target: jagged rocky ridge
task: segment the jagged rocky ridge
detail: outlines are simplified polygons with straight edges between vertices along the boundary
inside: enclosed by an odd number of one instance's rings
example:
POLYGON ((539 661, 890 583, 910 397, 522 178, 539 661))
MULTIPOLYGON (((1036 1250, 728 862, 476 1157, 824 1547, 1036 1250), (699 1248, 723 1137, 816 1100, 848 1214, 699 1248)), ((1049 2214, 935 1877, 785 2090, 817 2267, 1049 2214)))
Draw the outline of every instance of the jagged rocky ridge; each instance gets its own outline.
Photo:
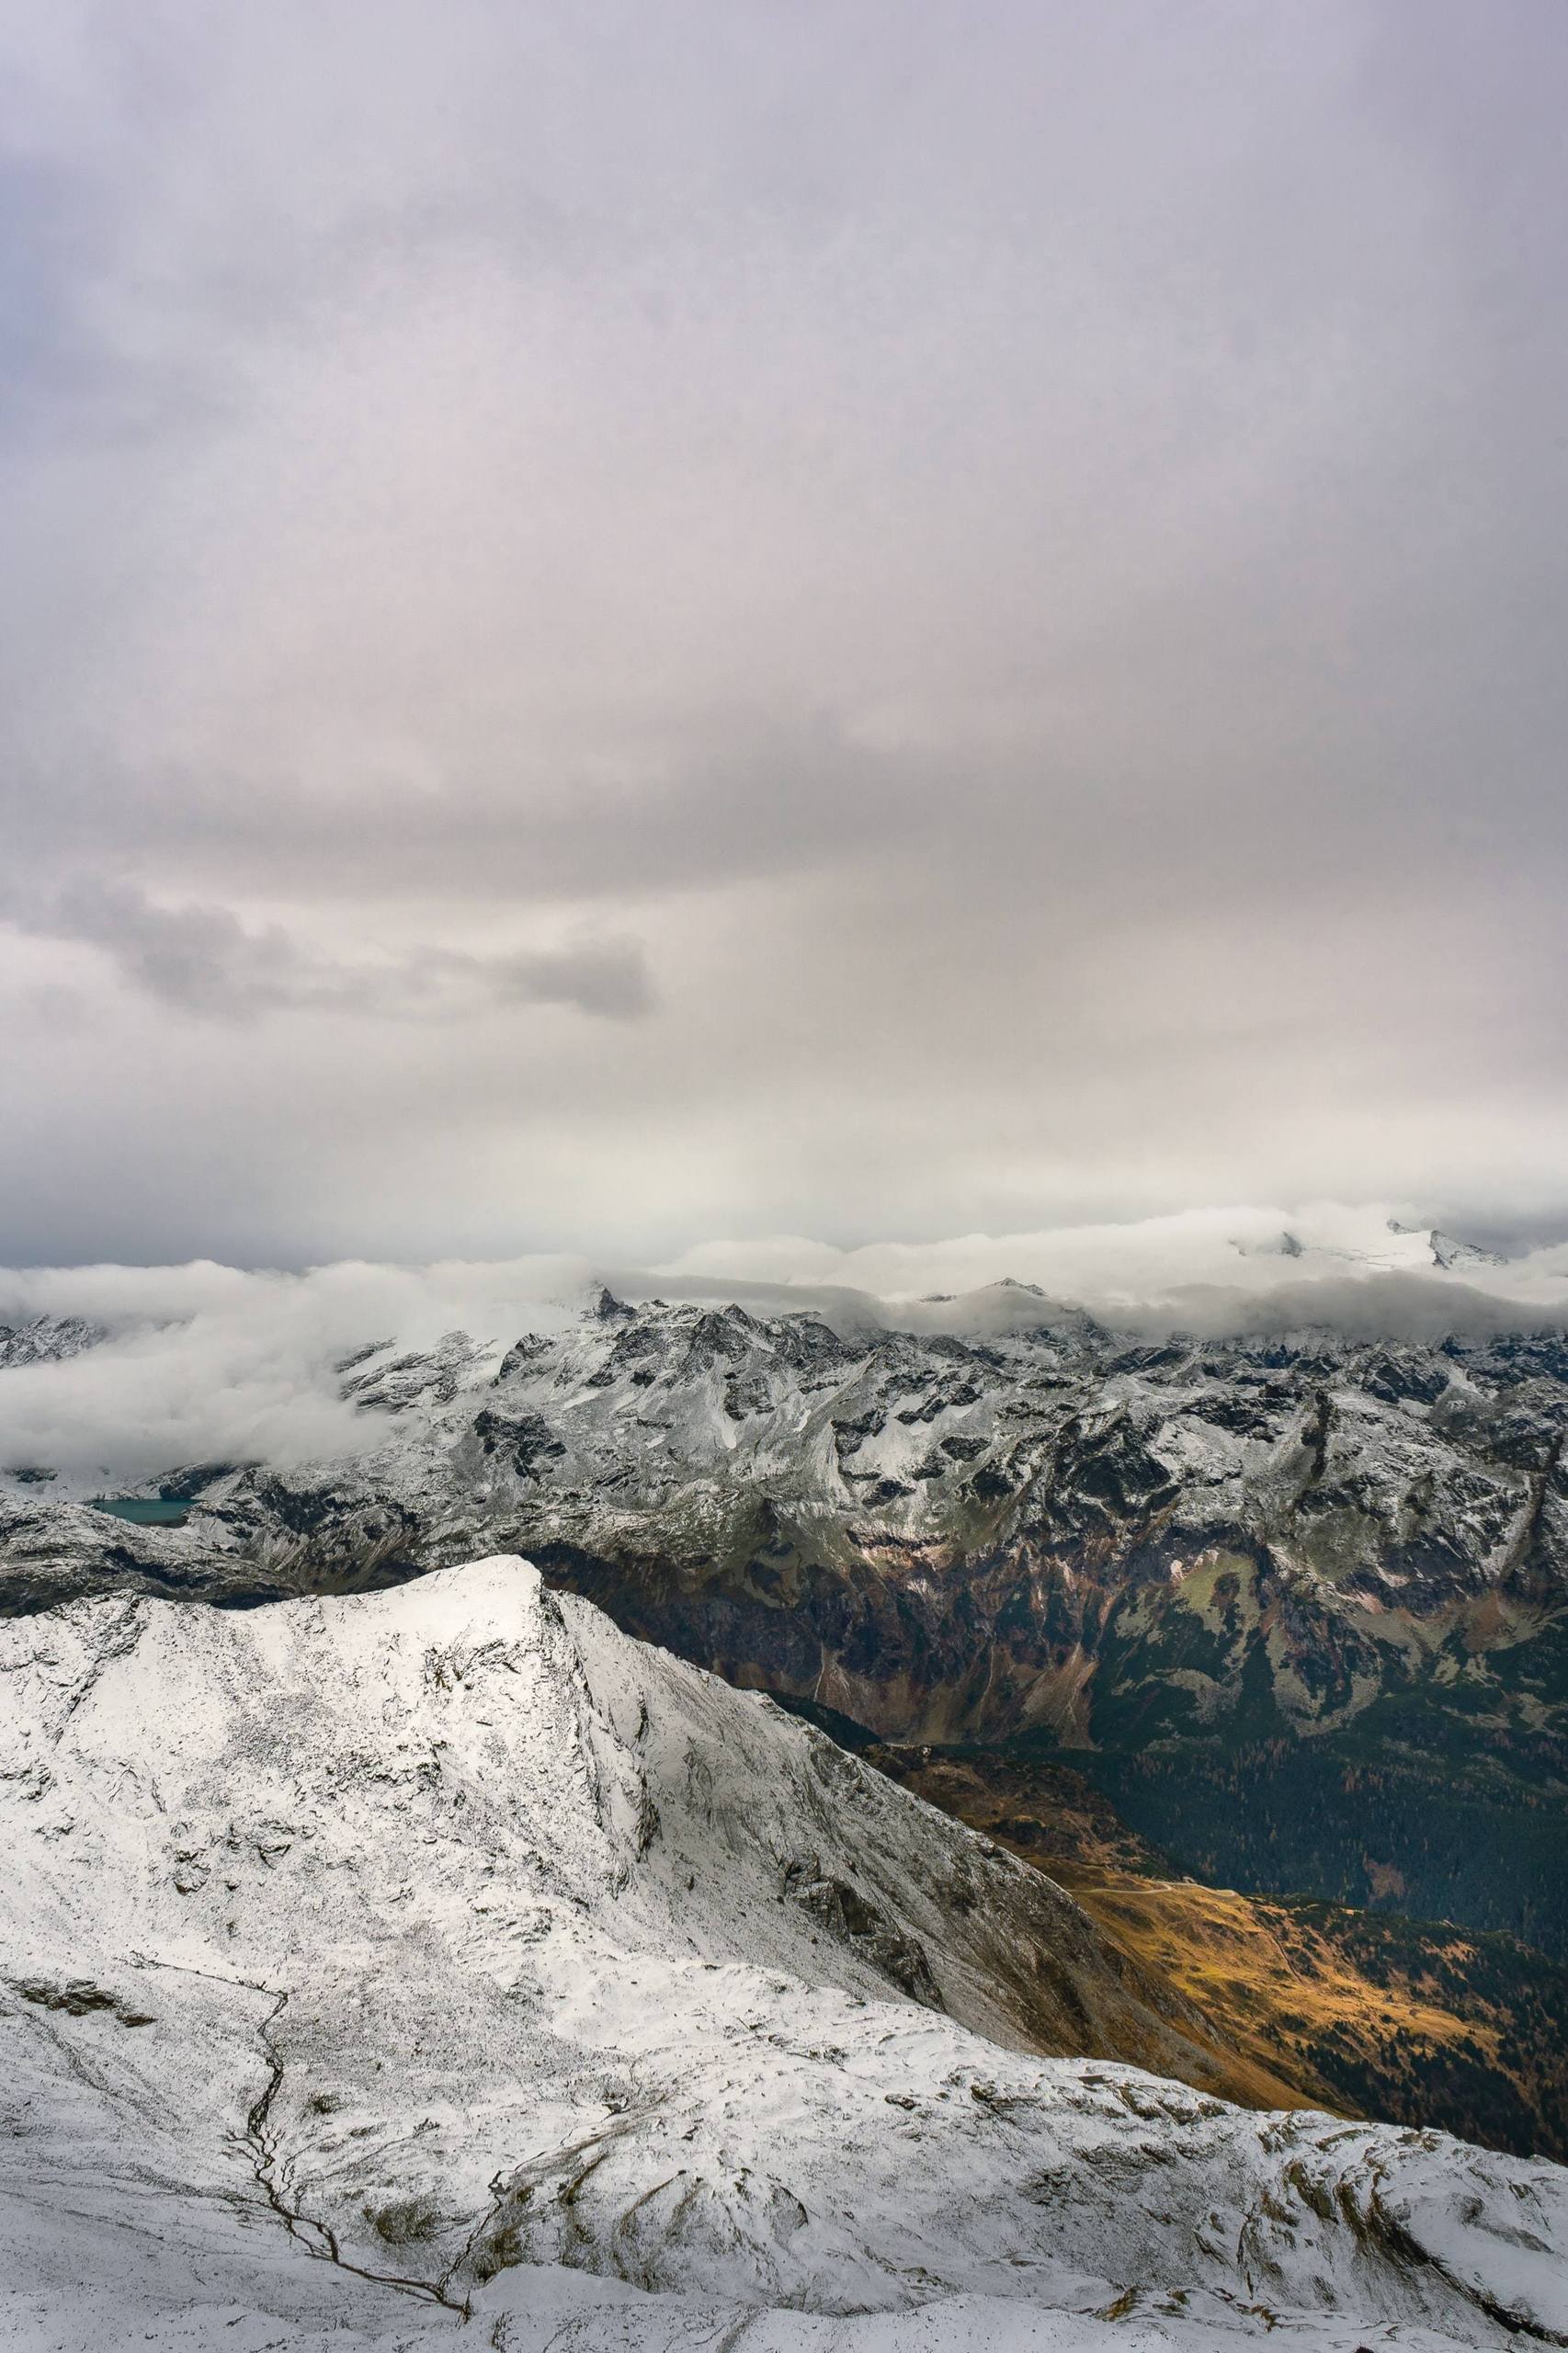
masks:
POLYGON ((455 1334, 433 1351, 368 1343, 341 1366, 343 1391, 388 1435, 362 1458, 298 1470, 173 1465, 157 1486, 190 1506, 182 1529, 131 1529, 17 1478, 0 1497, 0 1588, 10 1609, 121 1587, 241 1601, 377 1586, 500 1545, 528 1550, 553 1582, 597 1598, 619 1622, 726 1675, 831 1709, 892 1739, 1076 1754, 1141 1829, 1205 1875, 1499 1927, 1564 1950, 1568 1897, 1556 1883, 1568 1789, 1568 1340, 1547 1334, 1402 1345, 1308 1331, 1264 1339, 1131 1341, 1012 1285, 985 1301, 986 1336, 832 1326, 819 1316, 600 1299, 565 1333, 526 1335, 506 1349, 455 1334))
POLYGON ((122 1596, 74 1604, 0 1628, 5 2077, 15 2114, 4 2147, 5 2337, 17 2347, 418 2345, 472 2317, 500 2348, 776 2348, 1204 2347, 1279 2332, 1315 2351, 1567 2341, 1568 2173, 1471 2150, 1440 2135, 1243 2110, 1128 2067, 1040 2057, 1034 1972, 998 1967, 997 1938, 1077 1970, 1083 1925, 1058 1890, 770 1706, 633 1642, 516 1560, 500 1558, 379 1595, 227 1613, 122 1596))
POLYGON ((106 1328, 78 1316, 55 1316, 44 1314, 31 1318, 18 1325, 0 1324, 0 1370, 66 1360, 100 1343, 107 1336, 106 1328))

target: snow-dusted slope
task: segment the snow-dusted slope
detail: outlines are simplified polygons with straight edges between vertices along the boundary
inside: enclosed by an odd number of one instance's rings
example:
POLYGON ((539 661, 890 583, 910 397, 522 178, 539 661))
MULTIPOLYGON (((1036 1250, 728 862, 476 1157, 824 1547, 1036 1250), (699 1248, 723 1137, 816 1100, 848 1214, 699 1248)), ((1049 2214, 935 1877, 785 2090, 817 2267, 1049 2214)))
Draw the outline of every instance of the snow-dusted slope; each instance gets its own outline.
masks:
POLYGON ((6 2143, 5 2342, 14 2346, 411 2344, 460 2327, 466 2304, 494 2346, 832 2347, 1205 2344, 1280 2324, 1313 2346, 1499 2344, 1524 2331, 1568 2338, 1568 2175, 1420 2135, 1301 2115, 1260 2117, 1128 2068, 1027 2055, 1028 1983, 1081 1932, 1077 1914, 1046 1883, 756 1699, 629 1640, 584 1602, 554 1599, 522 1563, 499 1558, 384 1595, 225 1613, 126 1597, 81 1604, 1 1628, 5 2081, 17 2110, 6 2143), (1024 1968, 994 1971, 994 1923, 1006 1923, 1024 1968))

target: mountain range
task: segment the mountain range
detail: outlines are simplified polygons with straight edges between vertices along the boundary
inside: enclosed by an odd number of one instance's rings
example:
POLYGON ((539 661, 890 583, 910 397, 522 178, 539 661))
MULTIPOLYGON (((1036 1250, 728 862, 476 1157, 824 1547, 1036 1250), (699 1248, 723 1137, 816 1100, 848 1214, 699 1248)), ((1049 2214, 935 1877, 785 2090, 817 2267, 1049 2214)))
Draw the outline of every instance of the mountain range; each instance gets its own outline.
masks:
MULTIPOLYGON (((456 1331, 417 1347, 371 1334, 333 1361, 358 1445, 326 1460, 172 1463, 115 1492, 47 1461, 12 1460, 0 1482, 0 1609, 24 1725, 3 1786, 41 1873, 17 1881, 8 2013, 42 2071, 21 2109, 75 2199, 89 2170, 99 2256, 143 2129, 178 2215, 142 2245, 150 2342, 187 2343, 188 2301, 166 2308, 149 2246, 187 2245, 194 2213, 261 2202, 296 2252, 444 2325, 483 2304, 500 2345, 533 2344, 503 2275, 518 2274, 565 2344, 696 2345, 683 2298, 718 2297, 715 2344, 758 2309, 892 2314, 890 2344, 964 2343, 952 2297, 983 2299, 974 2344, 1093 2344, 1113 2307, 1137 2344, 1205 2344, 1268 2313, 1319 2344, 1494 2341, 1469 2329, 1552 2331, 1538 2283, 1433 2250, 1381 2186, 1427 2151, 1444 2214, 1556 2195, 1551 2167, 1517 2179, 1435 2127, 1525 2160, 1568 2155, 1568 1915, 1556 1869, 1565 1823, 1568 1337, 1494 1319, 1408 1336, 1266 1320, 1237 1335, 1119 1330, 1017 1282, 891 1313, 592 1294, 578 1313, 507 1338, 456 1331), (836 2140, 816 2063, 852 2047, 838 1999, 915 2011, 987 2053, 976 2114, 1036 2118, 1051 2146, 947 2147, 943 2069, 875 2100, 942 2125, 868 2188, 871 2135, 836 2140), (662 2086, 644 2125, 581 2094, 585 1993, 636 1947, 643 1998, 671 2017, 657 2050, 599 2013, 588 2042, 662 2086), (932 2177, 990 2185, 938 2262, 876 2218, 915 2199, 921 2244, 949 2245, 932 2177), (1129 2252, 1126 2222, 1189 2156, 1197 2187, 1170 2200, 1163 2269, 1129 2252), (853 2229, 803 2270, 801 2228, 775 2225, 824 2177, 853 2229), (355 2122, 334 2125, 299 2071, 342 2056, 355 2122), (490 1843, 449 1875, 448 1775, 490 1843), (636 2323, 561 2286, 562 2268, 638 2291, 636 2323), (493 1987, 533 1949, 522 2043, 493 1987), (1124 2114, 1141 2118, 1148 2177, 1094 2137, 1124 2114), (741 2154, 718 2123, 750 2110, 790 2118, 741 2154), (456 1710, 485 1756, 449 1756, 428 1712, 456 1710), (548 2078, 555 2157, 518 2120, 548 2078), (533 1696, 520 1714, 465 1713, 522 1676, 533 1696), (1252 2261, 1256 2212, 1305 2256, 1252 2261), (240 2167, 235 2193, 187 2156, 222 2144, 240 2167), (765 2017, 790 2090, 751 2063, 765 2017), (699 2153, 701 2192, 680 2203, 676 2141, 699 2153), (1032 2089, 994 2076, 1003 2052, 1029 2054, 1032 2089), (691 2052, 692 2099, 672 2124, 680 2050, 691 2052), (1016 2198, 1049 2178, 1049 2230, 1016 2198)), ((0 1378, 54 1379, 125 1344, 108 1322, 41 1316, 0 1334, 0 1378)), ((64 2251, 42 2222, 22 2344, 89 2344, 108 2279, 62 2304, 64 2251)), ((225 2225, 199 2256, 248 2314, 275 2313, 225 2225)), ((846 2336, 765 2336, 758 2345, 882 2344, 846 2317, 846 2336)))
POLYGON ((1568 1955, 1568 1901, 1556 1870, 1568 1790, 1568 1339, 1551 1331, 1392 1342, 1307 1329, 1221 1339, 1130 1337, 1005 1284, 941 1329, 837 1329, 818 1313, 597 1298, 574 1324, 501 1345, 455 1334, 420 1351, 366 1342, 336 1374, 372 1440, 350 1458, 300 1466, 171 1464, 128 1505, 183 1524, 141 1527, 62 1495, 46 1464, 14 1463, 0 1497, 0 1603, 19 1611, 85 1592, 130 1588, 239 1603, 377 1586, 498 1548, 519 1550, 628 1627, 742 1684, 818 1707, 881 1739, 1078 1761, 1139 1833, 1201 1878, 1458 1921, 1568 1955))

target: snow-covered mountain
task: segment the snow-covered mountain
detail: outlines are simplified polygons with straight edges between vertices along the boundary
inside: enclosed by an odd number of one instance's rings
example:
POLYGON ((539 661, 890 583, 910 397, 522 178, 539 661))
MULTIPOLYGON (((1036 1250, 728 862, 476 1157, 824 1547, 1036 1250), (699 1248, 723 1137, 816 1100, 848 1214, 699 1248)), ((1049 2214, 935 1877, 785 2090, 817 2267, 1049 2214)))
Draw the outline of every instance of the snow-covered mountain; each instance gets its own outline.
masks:
POLYGON ((373 1337, 338 1358, 339 1404, 363 1449, 299 1467, 173 1464, 140 1491, 175 1526, 134 1526, 87 1506, 85 1481, 40 1483, 25 1461, 0 1486, 0 1599, 22 1611, 85 1591, 134 1590, 245 1601, 371 1587, 499 1549, 524 1551, 628 1627, 746 1684, 825 1707, 898 1740, 1058 1745, 1086 1757, 1138 1827, 1205 1875, 1502 1927, 1562 1949, 1568 1909, 1550 1864, 1568 1826, 1568 1339, 1548 1331, 1393 1339, 1305 1328, 1218 1339, 1120 1336, 1021 1285, 997 1285, 968 1301, 912 1309, 903 1329, 842 1317, 597 1296, 574 1323, 504 1344, 459 1333, 418 1350, 373 1337))
POLYGON ((67 1360, 99 1344, 107 1336, 105 1327, 83 1317, 41 1314, 16 1325, 0 1323, 0 1370, 67 1360))
POLYGON ((1276 1255, 1300 1262, 1301 1272, 1310 1275, 1335 1262, 1352 1267, 1419 1273, 1435 1267, 1445 1272, 1503 1267, 1506 1263, 1499 1254, 1435 1227, 1414 1227, 1391 1217, 1380 1235, 1337 1235, 1306 1242, 1290 1230, 1282 1231, 1274 1242, 1234 1245, 1244 1255, 1276 1255))
POLYGON ((222 1612, 119 1594, 0 1628, 5 1882, 5 2343, 20 2348, 420 2346, 469 2326, 506 2350, 759 2347, 784 2353, 1218 2345, 1267 2335, 1308 2347, 1483 2346, 1567 2337, 1568 2175, 1422 2133, 1242 2109, 1129 2067, 1037 2056, 1040 2019, 1085 1968, 1086 1925, 1048 1881, 898 1790, 773 1706, 635 1642, 515 1559, 491 1559, 382 1594, 222 1612))

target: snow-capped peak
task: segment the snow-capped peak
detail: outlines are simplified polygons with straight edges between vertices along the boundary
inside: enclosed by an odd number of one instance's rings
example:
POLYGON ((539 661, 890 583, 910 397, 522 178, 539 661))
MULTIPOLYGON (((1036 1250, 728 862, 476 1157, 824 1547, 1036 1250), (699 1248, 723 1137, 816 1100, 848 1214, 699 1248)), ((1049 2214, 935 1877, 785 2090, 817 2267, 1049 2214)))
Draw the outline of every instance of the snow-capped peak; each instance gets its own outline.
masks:
POLYGON ((493 2343, 532 2353, 562 2322, 553 2264, 608 2283, 570 2323, 573 2346, 678 2348, 736 2342, 760 2305, 774 2347, 894 2347, 978 2345, 1206 2344, 1284 2325, 1304 2347, 1496 2345, 1568 2326, 1559 2248, 1568 2229, 1568 2175, 1447 2141, 1309 2114, 1258 2116, 1129 2067, 1028 2053, 1026 1982, 1071 1961, 1074 1911, 1044 1880, 913 1800, 773 1708, 628 1639, 585 1602, 552 1598, 526 1563, 499 1557, 381 1595, 225 1613, 138 1599, 85 1602, 0 1629, 7 1701, 0 1784, 6 1824, 6 2073, 27 2129, 6 2143, 8 2344, 263 2345, 324 2309, 312 2258, 340 2274, 336 2320, 366 2323, 359 2342, 410 2346, 471 2311, 493 2343), (1016 1973, 980 1965, 986 1920, 1005 1922, 1016 1973), (890 2314, 875 2340, 794 2315, 890 2314), (1127 2339, 1118 2322, 1143 2311, 1156 2334, 1127 2339))

